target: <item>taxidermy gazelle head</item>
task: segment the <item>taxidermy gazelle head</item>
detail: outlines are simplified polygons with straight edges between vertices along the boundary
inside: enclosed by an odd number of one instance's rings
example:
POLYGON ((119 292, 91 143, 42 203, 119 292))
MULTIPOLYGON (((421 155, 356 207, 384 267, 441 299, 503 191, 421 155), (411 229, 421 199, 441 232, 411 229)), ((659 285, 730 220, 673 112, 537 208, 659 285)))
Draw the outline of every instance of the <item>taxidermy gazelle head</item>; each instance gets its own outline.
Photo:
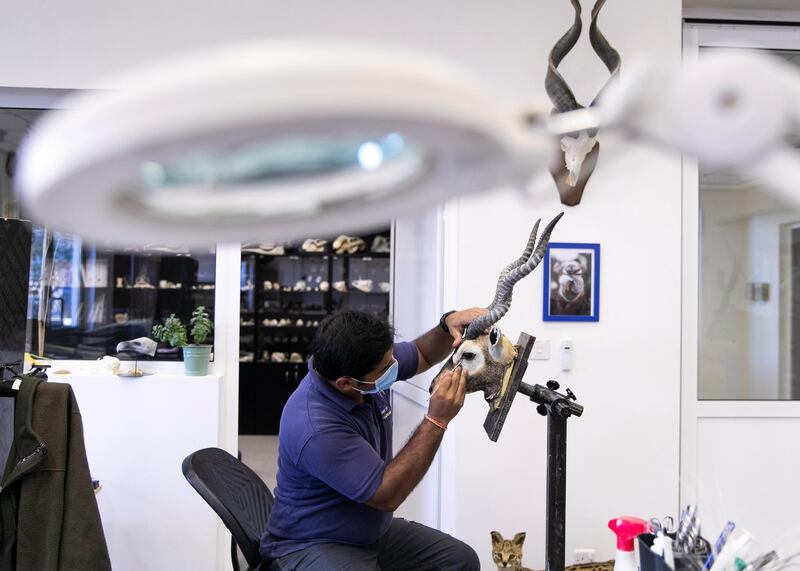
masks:
MULTIPOLYGON (((578 133, 573 136, 563 136, 560 142, 561 162, 551 167, 551 172, 558 187, 562 203, 573 206, 579 203, 586 183, 594 170, 599 152, 595 130, 578 133)), ((573 24, 554 46, 550 53, 545 83, 546 91, 554 106, 554 113, 563 113, 583 108, 564 78, 558 70, 558 66, 576 44, 582 31, 581 10, 580 0, 570 0, 575 12, 573 24)), ((597 27, 597 17, 606 0, 596 0, 591 13, 590 42, 595 52, 610 72, 611 76, 590 105, 595 104, 606 85, 618 75, 621 61, 619 54, 609 43, 597 27)))
MULTIPOLYGON (((487 313, 471 323, 464 334, 462 342, 441 370, 451 370, 459 363, 467 373, 467 393, 483 391, 485 399, 493 408, 503 393, 502 391, 510 376, 517 353, 515 346, 500 330, 495 324, 506 314, 510 307, 514 285, 538 266, 546 251, 553 228, 561 217, 563 213, 553 219, 544 230, 537 245, 536 240, 540 219, 534 226, 523 254, 515 261, 503 268, 499 277, 494 298, 488 309, 487 313)), ((431 383, 430 391, 435 387, 431 383)))

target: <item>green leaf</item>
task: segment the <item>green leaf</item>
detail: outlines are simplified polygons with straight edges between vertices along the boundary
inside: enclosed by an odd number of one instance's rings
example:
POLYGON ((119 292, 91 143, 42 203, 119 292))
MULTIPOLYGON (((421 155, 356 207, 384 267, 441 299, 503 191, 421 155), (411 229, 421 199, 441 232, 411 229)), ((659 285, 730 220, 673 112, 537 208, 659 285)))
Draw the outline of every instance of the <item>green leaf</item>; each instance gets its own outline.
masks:
POLYGON ((191 327, 191 335, 195 344, 200 344, 204 343, 211 333, 213 329, 213 324, 204 306, 199 306, 193 313, 190 321, 191 327))
POLYGON ((165 320, 163 325, 158 324, 153 327, 152 334, 159 341, 168 343, 173 347, 181 348, 187 346, 187 333, 186 328, 173 313, 165 320))

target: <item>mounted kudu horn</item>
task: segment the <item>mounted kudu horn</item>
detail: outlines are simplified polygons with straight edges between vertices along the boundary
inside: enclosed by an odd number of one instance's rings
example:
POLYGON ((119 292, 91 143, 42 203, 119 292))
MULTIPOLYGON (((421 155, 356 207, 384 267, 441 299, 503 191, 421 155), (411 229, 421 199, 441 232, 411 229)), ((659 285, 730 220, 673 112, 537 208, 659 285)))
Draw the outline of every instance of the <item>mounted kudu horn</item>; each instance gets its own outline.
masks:
MULTIPOLYGON (((494 408, 502 394, 517 355, 516 347, 512 343, 495 325, 508 311, 511 304, 514 285, 538 266, 545 254, 553 229, 563 215, 562 212, 552 220, 544 230, 537 245, 536 241, 540 220, 535 223, 523 254, 515 261, 503 268, 499 277, 494 298, 488 308, 488 312, 471 323, 464 334, 464 339, 449 360, 443 366, 442 370, 452 370, 456 363, 460 363, 467 374, 467 393, 483 391, 485 400, 490 403, 490 408, 494 408)), ((429 390, 435 389, 433 382, 429 390)))
MULTIPOLYGON (((599 153, 599 143, 596 139, 597 130, 581 132, 575 136, 565 136, 561 138, 558 161, 551 166, 551 173, 556 183, 562 203, 569 206, 574 206, 580 203, 586 184, 596 165, 599 153)), ((576 99, 571 89, 558 70, 558 66, 575 45, 582 31, 581 5, 579 0, 571 0, 575 13, 573 24, 554 46, 550 52, 548 69, 545 82, 546 91, 554 107, 554 113, 561 113, 585 108, 576 99)), ((591 13, 590 42, 594 51, 606 66, 611 76, 589 106, 595 104, 605 88, 619 73, 621 62, 620 55, 609 43, 597 26, 597 18, 606 0, 596 0, 591 13)))

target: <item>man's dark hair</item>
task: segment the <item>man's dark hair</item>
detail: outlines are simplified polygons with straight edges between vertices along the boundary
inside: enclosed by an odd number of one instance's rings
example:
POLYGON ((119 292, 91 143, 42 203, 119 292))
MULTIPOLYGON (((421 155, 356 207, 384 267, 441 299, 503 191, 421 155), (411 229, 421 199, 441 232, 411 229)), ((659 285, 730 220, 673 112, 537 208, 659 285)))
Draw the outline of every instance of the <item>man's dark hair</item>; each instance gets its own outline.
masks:
POLYGON ((394 338, 394 328, 382 317, 361 311, 345 310, 330 315, 322 321, 316 333, 312 348, 314 369, 323 377, 329 380, 334 380, 342 376, 349 376, 360 380, 365 375, 376 368, 387 351, 392 347, 394 338))

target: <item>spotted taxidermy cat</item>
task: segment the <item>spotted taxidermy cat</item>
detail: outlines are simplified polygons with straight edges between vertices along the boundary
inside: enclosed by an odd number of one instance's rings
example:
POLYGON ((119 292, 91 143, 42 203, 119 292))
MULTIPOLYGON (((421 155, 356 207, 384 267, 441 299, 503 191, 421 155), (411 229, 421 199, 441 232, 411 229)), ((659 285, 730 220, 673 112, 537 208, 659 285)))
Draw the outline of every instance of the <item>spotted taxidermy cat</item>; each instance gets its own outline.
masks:
POLYGON ((613 571, 615 561, 613 560, 603 562, 593 562, 577 564, 565 567, 566 571, 613 571))
MULTIPOLYGON (((491 532, 493 560, 497 566, 498 570, 521 571, 532 571, 531 569, 522 566, 522 545, 525 539, 526 533, 524 532, 516 534, 512 540, 505 540, 499 532, 491 532)), ((578 564, 566 567, 566 571, 613 571, 614 565, 614 559, 606 562, 594 562, 578 564)))
POLYGON ((533 571, 528 568, 522 566, 522 546, 526 536, 526 532, 517 533, 512 540, 505 540, 500 533, 496 531, 491 532, 493 562, 497 565, 498 570, 521 571, 533 571))

